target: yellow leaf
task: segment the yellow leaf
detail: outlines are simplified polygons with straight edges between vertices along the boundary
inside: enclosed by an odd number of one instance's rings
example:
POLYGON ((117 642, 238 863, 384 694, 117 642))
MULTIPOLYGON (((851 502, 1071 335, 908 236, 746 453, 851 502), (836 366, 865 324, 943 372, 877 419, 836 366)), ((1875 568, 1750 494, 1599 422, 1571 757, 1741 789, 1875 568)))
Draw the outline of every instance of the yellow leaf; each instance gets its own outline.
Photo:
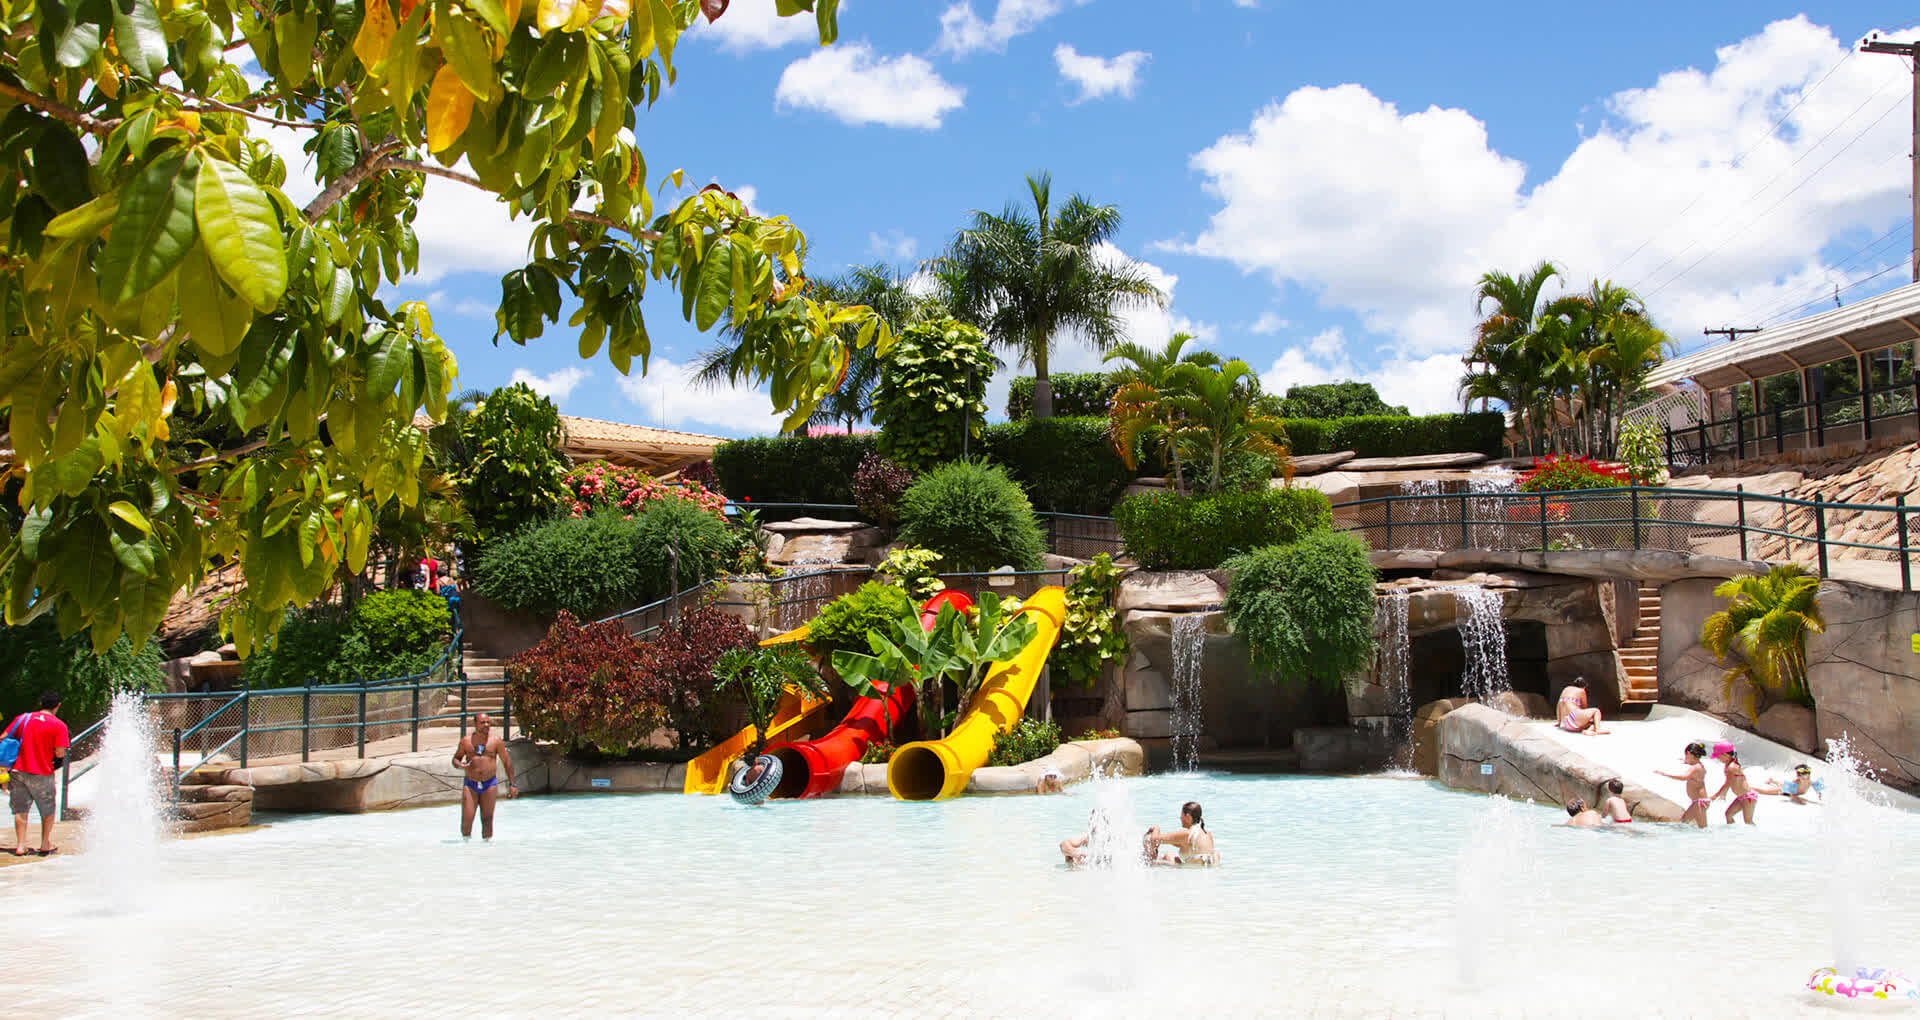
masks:
POLYGON ((372 70, 383 62, 396 31, 396 23, 386 0, 367 0, 362 24, 353 44, 353 51, 364 67, 372 70))
POLYGON ((536 25, 543 34, 561 29, 572 19, 578 0, 538 0, 536 10, 536 25))
POLYGON ((466 130, 475 99, 450 66, 443 64, 435 74, 430 87, 426 109, 428 147, 430 152, 439 152, 450 148, 466 130))
POLYGON ((579 31, 585 29, 592 22, 596 15, 598 7, 597 0, 575 0, 572 11, 567 20, 565 28, 568 31, 579 31))
MULTIPOLYGON (((522 11, 522 0, 503 0, 505 19, 510 33, 519 22, 522 11)), ((499 44, 504 47, 506 39, 502 38, 499 44)))
POLYGON ((631 0, 601 0, 596 18, 612 17, 623 21, 627 19, 632 9, 631 0))

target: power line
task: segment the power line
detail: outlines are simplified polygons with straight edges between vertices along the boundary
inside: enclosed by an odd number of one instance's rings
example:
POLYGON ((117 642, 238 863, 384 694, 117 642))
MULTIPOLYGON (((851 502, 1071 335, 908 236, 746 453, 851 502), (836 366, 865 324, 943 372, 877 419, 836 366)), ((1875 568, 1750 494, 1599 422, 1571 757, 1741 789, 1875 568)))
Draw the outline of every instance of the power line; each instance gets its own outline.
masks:
MULTIPOLYGON (((1903 220, 1886 232, 1837 260, 1825 268, 1830 272, 1841 271, 1870 253, 1867 263, 1872 265, 1894 242, 1895 236, 1909 227, 1912 220, 1903 220)), ((1765 311, 1751 312, 1740 317, 1748 321, 1769 321, 1784 312, 1800 308, 1819 300, 1831 286, 1830 282, 1823 282, 1812 297, 1795 297, 1787 299, 1783 304, 1777 296, 1767 307, 1765 311)))
MULTIPOLYGON (((1738 214, 1739 210, 1757 200, 1777 183, 1788 176, 1795 167, 1816 151, 1871 103, 1885 93, 1889 87, 1899 80, 1897 76, 1884 83, 1837 123, 1824 135, 1800 154, 1794 161, 1739 203, 1726 215, 1722 217, 1718 226, 1723 226, 1734 219, 1738 214)), ((1658 266, 1643 276, 1632 288, 1637 291, 1648 281, 1654 278, 1669 265, 1681 258, 1698 246, 1700 242, 1696 234, 1695 240, 1689 242, 1687 246, 1670 256, 1658 266)), ((1807 180, 1825 168, 1824 164, 1807 176, 1807 180)), ((1883 112, 1881 120, 1887 115, 1883 112)), ((1858 141, 1858 134, 1853 141, 1858 141)), ((1874 125, 1869 125, 1868 131, 1874 125)))
MULTIPOLYGON (((1743 161, 1769 139, 1775 137, 1779 130, 1811 95, 1815 92, 1843 65, 1848 61, 1855 52, 1850 46, 1843 54, 1812 86, 1801 92, 1797 100, 1780 118, 1773 122, 1768 131, 1732 160, 1729 167, 1737 170, 1743 161)), ((1665 229, 1657 229, 1601 279, 1610 279, 1632 262, 1638 254, 1663 233, 1665 229)), ((1715 190, 1709 186, 1702 189, 1679 213, 1667 220, 1667 230, 1677 224, 1704 198, 1715 190)))

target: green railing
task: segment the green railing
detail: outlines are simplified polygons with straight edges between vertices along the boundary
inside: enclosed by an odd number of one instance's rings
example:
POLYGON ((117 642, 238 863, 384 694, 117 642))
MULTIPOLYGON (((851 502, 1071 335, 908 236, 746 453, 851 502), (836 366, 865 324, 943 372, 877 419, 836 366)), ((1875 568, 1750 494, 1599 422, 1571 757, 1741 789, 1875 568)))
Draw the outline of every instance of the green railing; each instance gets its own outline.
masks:
POLYGON ((1572 550, 1661 550, 1780 562, 1801 562, 1830 578, 1834 559, 1897 564, 1902 591, 1913 591, 1910 517, 1917 509, 1898 496, 1893 505, 1857 504, 1734 491, 1632 486, 1618 488, 1548 492, 1454 492, 1390 495, 1333 504, 1336 529, 1362 533, 1375 549, 1553 551, 1572 550))

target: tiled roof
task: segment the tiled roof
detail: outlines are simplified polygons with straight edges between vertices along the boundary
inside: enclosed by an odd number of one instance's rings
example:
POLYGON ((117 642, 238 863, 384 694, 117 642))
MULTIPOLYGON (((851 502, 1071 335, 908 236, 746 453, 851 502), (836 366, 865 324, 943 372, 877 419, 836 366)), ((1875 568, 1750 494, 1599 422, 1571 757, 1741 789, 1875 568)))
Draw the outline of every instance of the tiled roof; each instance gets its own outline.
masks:
POLYGON ((571 442, 587 444, 652 445, 679 450, 694 450, 709 451, 727 439, 708 435, 566 415, 561 415, 561 421, 571 442))

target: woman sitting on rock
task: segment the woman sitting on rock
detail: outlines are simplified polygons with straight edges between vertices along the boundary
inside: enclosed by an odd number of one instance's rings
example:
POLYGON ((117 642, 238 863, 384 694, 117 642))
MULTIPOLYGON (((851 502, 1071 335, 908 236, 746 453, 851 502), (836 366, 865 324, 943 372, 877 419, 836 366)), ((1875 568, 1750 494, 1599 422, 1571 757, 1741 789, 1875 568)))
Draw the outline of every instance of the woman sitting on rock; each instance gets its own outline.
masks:
POLYGON ((1585 678, 1578 678, 1561 691, 1557 707, 1557 717, 1560 728, 1570 733, 1586 732, 1592 735, 1600 735, 1609 732, 1600 728, 1602 714, 1599 709, 1588 707, 1585 678))

